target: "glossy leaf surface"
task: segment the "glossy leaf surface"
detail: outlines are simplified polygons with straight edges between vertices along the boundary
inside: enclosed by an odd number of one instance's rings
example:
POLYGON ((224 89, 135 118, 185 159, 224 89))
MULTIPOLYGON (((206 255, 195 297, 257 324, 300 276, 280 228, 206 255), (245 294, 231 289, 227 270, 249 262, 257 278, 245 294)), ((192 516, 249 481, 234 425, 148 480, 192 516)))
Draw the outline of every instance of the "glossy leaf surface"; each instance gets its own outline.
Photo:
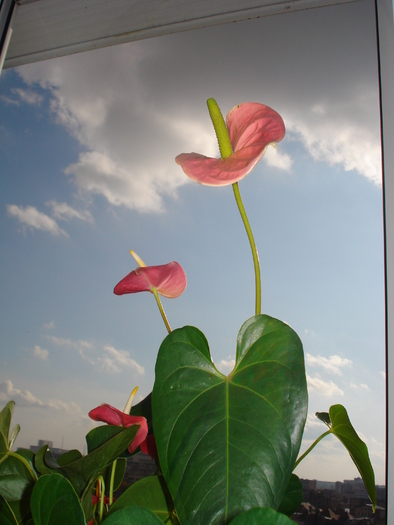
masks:
POLYGON ((13 410, 15 403, 14 401, 9 401, 0 412, 0 433, 4 436, 4 440, 8 443, 9 439, 10 428, 13 410))
POLYGON ((6 501, 0 493, 0 525, 18 525, 18 523, 14 514, 6 501))
POLYGON ((254 508, 240 515, 230 522, 230 525, 294 525, 294 522, 286 516, 270 508, 254 508))
POLYGON ((150 393, 141 401, 135 405, 131 406, 130 415, 141 416, 145 417, 147 420, 149 432, 151 432, 152 424, 152 417, 151 398, 152 394, 150 393))
POLYGON ((365 486, 374 508, 376 507, 376 491, 374 471, 370 460, 367 446, 359 437, 351 423, 346 410, 342 405, 337 404, 330 407, 329 414, 325 413, 316 413, 316 416, 328 426, 333 434, 338 438, 348 451, 360 474, 364 482, 365 486))
POLYGON ((285 515, 290 516, 299 508, 303 500, 303 495, 302 484, 299 478, 294 474, 292 474, 287 487, 285 493, 279 506, 278 511, 285 515))
POLYGON ((131 485, 116 501, 111 507, 109 513, 110 514, 122 508, 130 506, 137 506, 149 509, 164 522, 172 525, 176 525, 180 522, 173 515, 174 511, 172 499, 163 478, 158 476, 148 476, 131 485))
POLYGON ((30 497, 34 485, 34 481, 31 474, 22 461, 18 459, 19 454, 18 452, 13 456, 8 455, 0 465, 0 494, 4 497, 15 516, 18 522, 24 522, 30 516, 30 497))
POLYGON ((299 449, 307 413, 307 395, 302 345, 296 333, 286 324, 265 315, 258 315, 246 321, 238 334, 235 369, 227 376, 221 374, 212 362, 206 337, 195 327, 184 327, 169 334, 161 345, 156 364, 156 379, 152 395, 153 426, 159 453, 160 464, 182 525, 226 524, 239 513, 254 507, 270 506, 277 509, 287 487, 299 449))
POLYGON ((144 508, 136 507, 127 507, 117 511, 110 515, 103 521, 103 525, 162 525, 162 521, 149 510, 144 508))
POLYGON ((31 509, 35 525, 62 525, 66 524, 79 525, 85 525, 85 518, 78 496, 69 481, 59 474, 42 475, 37 482, 33 490, 31 502, 31 509))

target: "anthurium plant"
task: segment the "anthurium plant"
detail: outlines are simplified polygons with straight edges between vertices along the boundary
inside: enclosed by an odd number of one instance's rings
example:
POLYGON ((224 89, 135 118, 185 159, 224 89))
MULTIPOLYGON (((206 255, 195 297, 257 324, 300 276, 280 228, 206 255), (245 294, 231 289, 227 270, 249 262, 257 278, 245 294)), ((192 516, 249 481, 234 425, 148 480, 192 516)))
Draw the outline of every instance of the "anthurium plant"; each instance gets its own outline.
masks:
POLYGON ((307 413, 308 396, 302 343, 295 331, 287 324, 261 312, 261 284, 259 259, 251 228, 241 198, 238 182, 250 173, 269 145, 274 145, 285 136, 283 119, 273 109, 258 103, 244 103, 232 108, 225 121, 215 101, 209 98, 208 107, 219 144, 220 158, 209 158, 198 153, 181 154, 175 159, 187 176, 201 184, 215 186, 232 185, 236 202, 250 243, 255 275, 255 312, 240 328, 236 343, 235 367, 227 376, 220 372, 212 360, 207 339, 197 327, 187 326, 172 330, 159 297, 176 298, 186 289, 186 274, 178 262, 148 267, 134 251, 130 251, 138 266, 115 286, 114 293, 120 295, 146 291, 153 294, 168 332, 159 349, 155 369, 155 381, 152 394, 133 407, 134 389, 123 411, 105 403, 90 411, 89 417, 105 424, 90 431, 86 437, 88 454, 72 450, 55 459, 46 444, 36 453, 24 449, 12 450, 20 426, 10 427, 14 404, 11 400, 0 413, 0 525, 159 525, 164 522, 173 525, 290 525, 292 515, 302 502, 302 484, 293 471, 303 458, 327 435, 334 434, 347 449, 364 482, 374 508, 376 501, 374 473, 365 443, 358 437, 343 406, 335 405, 316 415, 328 428, 303 455, 299 454, 307 413), (157 474, 134 483, 116 500, 113 495, 123 479, 127 458, 136 453, 148 453, 157 464, 157 474))

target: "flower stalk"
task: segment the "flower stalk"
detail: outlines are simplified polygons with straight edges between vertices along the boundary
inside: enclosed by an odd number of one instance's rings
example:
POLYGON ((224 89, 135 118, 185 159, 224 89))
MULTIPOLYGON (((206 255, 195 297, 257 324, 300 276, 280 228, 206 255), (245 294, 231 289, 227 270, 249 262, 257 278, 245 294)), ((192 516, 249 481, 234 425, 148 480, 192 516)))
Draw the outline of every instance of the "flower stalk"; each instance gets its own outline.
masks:
MULTIPOLYGON (((170 326, 157 290, 154 286, 150 289, 154 296, 160 312, 162 318, 168 332, 169 334, 172 331, 170 326)), ((130 253, 137 263, 139 267, 146 267, 146 265, 142 259, 132 250, 130 250, 130 253)))
MULTIPOLYGON (((257 248, 249 221, 241 197, 239 189, 238 182, 234 182, 232 185, 235 198, 247 235, 252 253, 255 276, 255 315, 261 314, 261 276, 259 258, 257 248)), ((218 142, 220 152, 222 159, 229 157, 233 152, 229 133, 223 117, 219 107, 214 98, 207 99, 208 110, 214 127, 218 142)))
POLYGON ((261 312, 261 275, 259 259, 257 248, 249 221, 242 201, 239 189, 238 182, 235 182, 232 186, 236 202, 244 225, 247 235, 251 249, 252 253, 254 267, 255 279, 255 315, 259 315, 261 312))

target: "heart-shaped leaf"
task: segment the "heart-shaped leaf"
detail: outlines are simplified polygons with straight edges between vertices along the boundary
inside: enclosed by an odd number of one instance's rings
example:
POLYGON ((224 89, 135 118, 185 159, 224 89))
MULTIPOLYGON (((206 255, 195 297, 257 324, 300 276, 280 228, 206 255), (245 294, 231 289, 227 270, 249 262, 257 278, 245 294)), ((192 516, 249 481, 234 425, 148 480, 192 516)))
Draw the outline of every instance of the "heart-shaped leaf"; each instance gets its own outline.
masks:
POLYGON ((302 484, 299 478, 294 474, 292 474, 287 487, 284 495, 277 511, 290 517, 299 508, 302 503, 303 499, 303 493, 302 484))
MULTIPOLYGON (((18 452, 10 454, 0 463, 0 494, 4 497, 15 516, 18 522, 25 522, 30 514, 30 501, 31 493, 33 489, 35 480, 35 473, 27 468, 23 459, 24 455, 18 452)), ((29 468, 31 463, 25 458, 29 468)))
POLYGON ((294 525, 294 522, 285 515, 275 511, 271 508, 265 507, 267 508, 254 508, 238 516, 230 522, 230 525, 294 525))
MULTIPOLYGON (((39 450, 35 459, 36 468, 40 473, 45 474, 58 473, 66 477, 71 483, 79 496, 81 496, 86 486, 90 480, 91 476, 103 474, 110 463, 117 459, 133 440, 138 430, 138 425, 134 425, 128 428, 114 427, 115 433, 110 438, 93 450, 87 455, 61 466, 57 463, 47 449, 46 445, 39 450)), ((68 460, 72 457, 68 455, 68 460)))
POLYGON ((351 423, 346 410, 341 404, 330 406, 329 413, 317 412, 316 416, 328 426, 333 434, 338 438, 348 451, 360 474, 364 482, 367 491, 373 505, 373 511, 376 507, 376 491, 374 471, 369 456, 367 446, 359 437, 351 423))
POLYGON ((174 508, 172 500, 167 487, 162 476, 148 476, 131 485, 116 501, 111 507, 109 513, 110 514, 122 508, 128 507, 133 505, 149 509, 164 522, 173 525, 180 524, 174 514, 174 508))
POLYGON ((151 425, 152 417, 151 400, 151 396, 152 394, 150 393, 141 401, 135 405, 132 406, 130 410, 130 415, 141 416, 145 417, 146 418, 148 423, 148 427, 152 426, 151 425))
POLYGON ((254 507, 278 507, 288 484, 299 449, 307 413, 307 393, 302 345, 296 333, 286 324, 265 315, 258 315, 245 322, 238 334, 235 369, 227 376, 221 374, 212 363, 208 344, 204 335, 196 328, 188 326, 170 333, 160 346, 156 366, 156 378, 152 396, 153 427, 158 448, 160 464, 182 525, 225 524, 242 512, 254 507))
POLYGON ((62 525, 66 524, 81 525, 85 525, 85 518, 78 496, 69 481, 59 474, 50 474, 41 476, 34 487, 31 499, 31 510, 35 525, 62 525))

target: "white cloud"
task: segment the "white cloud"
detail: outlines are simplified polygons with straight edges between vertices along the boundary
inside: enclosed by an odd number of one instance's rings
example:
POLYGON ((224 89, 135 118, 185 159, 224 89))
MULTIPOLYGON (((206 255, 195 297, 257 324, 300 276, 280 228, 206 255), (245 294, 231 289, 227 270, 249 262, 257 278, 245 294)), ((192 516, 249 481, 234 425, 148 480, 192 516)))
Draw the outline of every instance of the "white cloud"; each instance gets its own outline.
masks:
POLYGON ((145 372, 144 368, 132 358, 129 352, 122 350, 118 350, 109 344, 103 347, 98 347, 92 341, 78 340, 74 340, 67 338, 63 338, 46 335, 46 339, 57 346, 76 351, 82 359, 87 361, 92 365, 101 370, 111 373, 119 373, 127 369, 132 370, 142 376, 145 372))
POLYGON ((20 101, 16 99, 2 95, 0 95, 0 100, 7 105, 14 105, 18 106, 20 105, 20 101))
POLYGON ((56 410, 64 411, 71 414, 79 413, 81 410, 79 406, 74 402, 69 403, 56 399, 50 399, 46 402, 42 401, 27 390, 23 391, 14 387, 13 383, 9 380, 0 382, 0 401, 5 402, 12 400, 19 406, 24 407, 33 407, 48 408, 56 410))
POLYGON ((36 229, 48 232, 55 236, 62 235, 68 237, 68 233, 60 228, 55 220, 47 215, 39 211, 34 206, 26 206, 26 207, 14 205, 7 205, 7 211, 9 215, 19 220, 21 224, 33 229, 36 229))
POLYGON ((293 161, 289 155, 280 151, 280 143, 277 150, 273 145, 268 147, 265 153, 264 158, 268 165, 274 167, 278 168, 282 170, 290 172, 293 161))
POLYGON ((58 346, 76 350, 80 356, 84 359, 90 359, 87 353, 95 348, 92 342, 81 340, 74 341, 74 340, 67 338, 62 338, 54 336, 45 336, 47 340, 58 346))
POLYGON ((43 99, 42 95, 41 95, 30 89, 26 90, 27 89, 15 88, 11 91, 16 94, 17 94, 20 99, 21 100, 26 103, 32 105, 41 105, 43 99))
POLYGON ((136 371, 139 375, 143 375, 145 372, 144 368, 137 363, 136 361, 132 359, 127 351, 117 350, 111 346, 107 346, 104 348, 105 354, 98 358, 98 360, 104 370, 113 373, 118 373, 122 371, 125 367, 130 368, 136 371))
POLYGON ((342 373, 341 368, 346 367, 352 367, 352 361, 346 358, 343 358, 337 355, 330 356, 328 359, 319 355, 318 356, 314 356, 306 352, 305 357, 306 365, 310 367, 319 367, 332 374, 341 375, 342 373))
POLYGON ((20 106, 22 102, 32 105, 40 106, 43 100, 43 96, 30 89, 13 88, 11 91, 14 96, 14 98, 4 96, 0 96, 0 99, 8 105, 10 104, 20 106))
POLYGON ((230 356, 226 359, 223 359, 216 365, 219 371, 225 374, 229 374, 233 369, 235 365, 235 359, 230 356))
POLYGON ((161 208, 161 199, 154 185, 154 182, 148 174, 144 177, 139 178, 132 175, 130 171, 124 168, 107 155, 96 151, 86 153, 82 153, 79 157, 79 161, 67 167, 65 171, 66 175, 73 175, 76 185, 81 192, 86 192, 104 196, 110 204, 117 206, 125 206, 131 208, 135 208, 141 211, 159 211, 161 208))
POLYGON ((370 387, 366 384, 361 383, 360 385, 354 384, 356 383, 351 383, 350 386, 353 390, 363 390, 368 392, 370 391, 370 387))
POLYGON ((77 161, 68 166, 65 171, 72 179, 79 192, 104 196, 113 206, 122 206, 143 211, 161 211, 163 207, 163 196, 175 196, 178 187, 189 181, 175 163, 174 158, 179 151, 170 149, 169 145, 181 146, 186 143, 185 137, 194 137, 193 144, 201 145, 201 133, 191 126, 187 136, 176 123, 176 115, 171 116, 168 111, 160 111, 151 104, 141 76, 145 61, 157 44, 135 43, 132 54, 128 45, 115 48, 107 48, 91 54, 82 54, 77 57, 66 57, 61 60, 27 66, 18 70, 28 83, 39 83, 51 93, 51 108, 57 119, 80 143, 84 150, 77 161), (175 139, 180 136, 180 143, 175 139))
POLYGON ((164 209, 166 196, 175 197, 178 189, 189 181, 173 160, 181 152, 196 151, 208 155, 218 155, 217 145, 205 104, 207 97, 217 95, 224 114, 238 103, 249 100, 266 103, 278 110, 285 120, 287 134, 277 153, 269 147, 265 159, 269 165, 288 171, 292 168, 292 160, 285 148, 292 138, 302 142, 309 154, 317 160, 349 170, 355 170, 376 184, 380 184, 380 143, 376 56, 365 49, 364 38, 374 38, 365 17, 360 16, 359 33, 333 38, 337 28, 335 16, 314 12, 309 15, 316 22, 308 23, 298 19, 292 23, 285 17, 248 22, 247 31, 243 24, 233 24, 170 36, 164 39, 151 39, 28 65, 17 70, 28 85, 33 86, 37 83, 50 93, 52 111, 59 124, 63 126, 79 141, 83 154, 65 169, 79 191, 102 196, 114 206, 122 206, 143 211, 160 211, 164 209), (305 38, 293 43, 291 53, 286 39, 276 37, 294 32, 305 34, 305 38), (310 45, 308 35, 312 26, 322 28, 318 47, 310 45), (275 56, 261 52, 271 41, 276 41, 275 56), (343 41, 349 37, 352 43, 343 54, 343 41), (217 63, 224 64, 220 69, 212 67, 217 63), (344 60, 336 60, 340 52, 344 60))
POLYGON ((381 148, 376 126, 368 126, 369 121, 376 120, 376 116, 370 115, 370 101, 374 99, 374 93, 362 92, 343 100, 330 101, 330 103, 316 102, 310 107, 304 107, 302 112, 293 115, 289 114, 287 121, 287 127, 291 137, 301 141, 309 153, 315 160, 327 163, 332 166, 337 165, 343 167, 345 171, 355 170, 375 184, 381 185, 382 181, 381 162, 381 148))
POLYGON ((94 221, 93 217, 89 211, 79 211, 75 209, 68 204, 64 202, 60 203, 53 200, 46 202, 46 205, 51 207, 52 211, 52 216, 57 219, 62 220, 77 219, 91 223, 95 222, 94 221))
POLYGON ((44 329, 46 330, 50 330, 54 328, 55 327, 55 323, 53 320, 48 323, 45 323, 44 325, 44 329))
POLYGON ((33 351, 33 355, 39 359, 47 361, 48 359, 49 354, 48 350, 44 349, 37 345, 36 344, 33 351))
POLYGON ((331 381, 327 382, 316 376, 314 377, 307 375, 307 384, 309 393, 313 392, 326 397, 339 396, 344 396, 344 391, 338 387, 335 383, 331 381))

